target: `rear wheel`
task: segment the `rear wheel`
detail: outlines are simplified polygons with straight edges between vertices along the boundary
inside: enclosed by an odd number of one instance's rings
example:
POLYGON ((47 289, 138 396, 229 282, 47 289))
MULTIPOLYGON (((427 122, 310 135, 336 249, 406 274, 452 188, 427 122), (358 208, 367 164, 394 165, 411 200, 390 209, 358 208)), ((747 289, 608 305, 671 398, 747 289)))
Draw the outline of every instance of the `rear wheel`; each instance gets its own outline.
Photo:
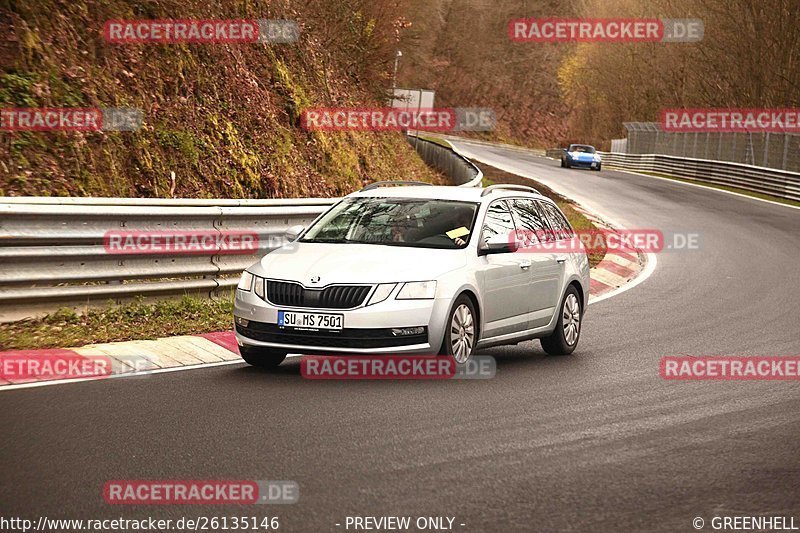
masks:
POLYGON ((574 286, 569 286, 565 294, 560 308, 559 317, 555 329, 551 335, 540 339, 540 342, 545 352, 551 355, 567 355, 572 353, 576 347, 578 343, 580 335, 582 315, 580 296, 574 286))
POLYGON ((240 346, 239 351, 244 361, 253 366, 264 368, 275 368, 279 366, 286 357, 287 352, 266 348, 247 346, 240 346))
POLYGON ((462 294, 456 300, 450 313, 443 343, 441 354, 453 356, 457 363, 465 363, 471 356, 478 337, 477 317, 473 303, 467 296, 462 294))

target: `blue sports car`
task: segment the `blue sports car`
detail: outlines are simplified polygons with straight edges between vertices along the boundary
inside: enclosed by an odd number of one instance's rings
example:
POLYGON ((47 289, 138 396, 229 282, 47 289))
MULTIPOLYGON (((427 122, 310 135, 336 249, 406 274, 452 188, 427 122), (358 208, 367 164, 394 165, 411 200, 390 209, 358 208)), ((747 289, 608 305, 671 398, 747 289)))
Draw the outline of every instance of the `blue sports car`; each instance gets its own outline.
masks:
POLYGON ((564 152, 561 157, 561 168, 588 168, 599 171, 601 170, 602 162, 601 158, 593 146, 576 144, 571 144, 568 148, 564 149, 564 152))

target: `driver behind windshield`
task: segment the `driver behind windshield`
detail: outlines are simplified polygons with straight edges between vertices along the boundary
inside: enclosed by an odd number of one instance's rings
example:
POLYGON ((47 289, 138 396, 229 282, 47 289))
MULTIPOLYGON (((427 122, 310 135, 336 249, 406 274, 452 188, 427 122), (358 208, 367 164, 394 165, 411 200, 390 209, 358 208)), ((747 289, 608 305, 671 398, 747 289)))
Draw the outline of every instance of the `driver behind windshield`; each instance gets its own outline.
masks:
POLYGON ((470 234, 473 215, 471 211, 467 209, 457 208, 455 217, 453 218, 452 229, 444 233, 459 247, 466 246, 466 240, 463 239, 470 234))

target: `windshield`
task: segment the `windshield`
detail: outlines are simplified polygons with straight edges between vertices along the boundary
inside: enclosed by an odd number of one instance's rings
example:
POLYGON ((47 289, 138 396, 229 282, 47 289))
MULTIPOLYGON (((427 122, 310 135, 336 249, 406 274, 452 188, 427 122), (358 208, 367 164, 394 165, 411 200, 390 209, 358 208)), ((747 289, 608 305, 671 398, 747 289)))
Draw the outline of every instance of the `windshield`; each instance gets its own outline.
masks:
POLYGON ((335 206, 310 228, 301 238, 301 242, 344 243, 354 243, 447 249, 465 248, 471 237, 477 204, 465 202, 424 199, 359 197, 344 200, 335 206))
POLYGON ((569 150, 567 151, 574 152, 587 153, 591 154, 595 153, 595 148, 591 146, 585 145, 570 145, 569 150))

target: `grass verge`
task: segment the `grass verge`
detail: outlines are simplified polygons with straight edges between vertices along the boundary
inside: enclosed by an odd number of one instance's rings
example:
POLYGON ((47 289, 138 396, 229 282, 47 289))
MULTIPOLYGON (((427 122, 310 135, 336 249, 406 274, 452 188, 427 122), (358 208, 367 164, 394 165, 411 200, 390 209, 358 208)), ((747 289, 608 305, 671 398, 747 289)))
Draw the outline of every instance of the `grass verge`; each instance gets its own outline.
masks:
POLYGON ((227 330, 232 328, 233 294, 229 297, 213 299, 185 296, 181 299, 147 303, 140 299, 127 304, 90 310, 84 314, 77 313, 71 309, 63 309, 41 318, 24 320, 0 325, 0 350, 76 347, 88 344, 144 339, 227 330))

